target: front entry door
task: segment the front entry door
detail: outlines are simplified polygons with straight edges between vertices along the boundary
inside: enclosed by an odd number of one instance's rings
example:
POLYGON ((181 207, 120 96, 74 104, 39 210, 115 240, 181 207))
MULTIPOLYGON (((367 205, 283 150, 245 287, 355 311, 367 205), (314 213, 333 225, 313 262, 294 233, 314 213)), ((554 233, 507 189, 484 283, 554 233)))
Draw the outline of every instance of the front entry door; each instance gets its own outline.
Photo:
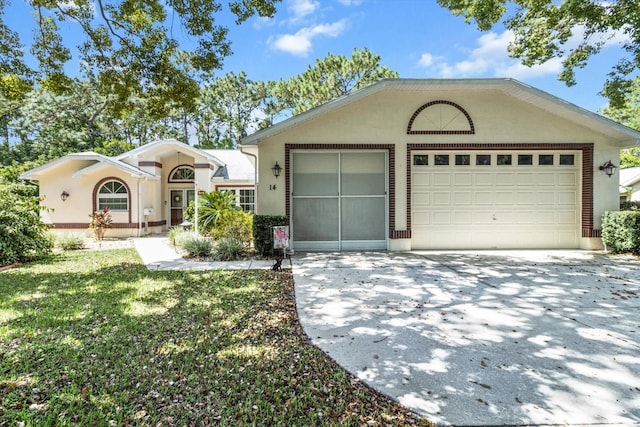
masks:
POLYGON ((189 202, 194 200, 195 196, 195 189, 170 189, 171 211, 171 226, 176 226, 182 223, 184 219, 183 218, 184 210, 188 205, 189 202))

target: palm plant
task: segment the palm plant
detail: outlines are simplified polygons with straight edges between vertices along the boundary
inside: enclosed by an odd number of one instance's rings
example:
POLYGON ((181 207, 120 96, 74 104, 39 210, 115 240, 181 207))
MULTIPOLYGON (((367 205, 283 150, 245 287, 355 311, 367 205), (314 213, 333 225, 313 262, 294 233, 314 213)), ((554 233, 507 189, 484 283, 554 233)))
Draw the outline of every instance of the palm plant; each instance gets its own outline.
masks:
POLYGON ((199 196, 198 203, 198 220, 200 228, 203 233, 209 233, 223 220, 229 216, 235 211, 239 209, 235 202, 236 197, 234 191, 214 191, 209 193, 204 193, 199 196))

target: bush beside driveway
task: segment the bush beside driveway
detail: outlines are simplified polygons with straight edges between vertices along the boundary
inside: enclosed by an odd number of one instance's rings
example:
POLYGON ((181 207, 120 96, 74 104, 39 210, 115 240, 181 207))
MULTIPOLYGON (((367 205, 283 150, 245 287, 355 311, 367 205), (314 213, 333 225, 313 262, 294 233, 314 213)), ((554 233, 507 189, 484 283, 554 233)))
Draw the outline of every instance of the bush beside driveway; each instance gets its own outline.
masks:
POLYGON ((637 258, 578 251, 510 251, 506 252, 414 252, 406 254, 388 253, 298 254, 294 268, 294 278, 301 321, 305 330, 315 343, 353 374, 431 420, 442 424, 465 425, 566 424, 640 424, 640 262, 637 258))

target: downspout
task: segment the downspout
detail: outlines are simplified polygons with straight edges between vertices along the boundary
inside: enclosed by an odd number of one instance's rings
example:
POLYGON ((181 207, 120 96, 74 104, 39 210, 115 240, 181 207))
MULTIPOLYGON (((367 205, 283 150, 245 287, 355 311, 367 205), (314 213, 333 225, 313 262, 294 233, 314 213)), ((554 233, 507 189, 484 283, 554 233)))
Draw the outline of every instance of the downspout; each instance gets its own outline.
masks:
POLYGON ((255 214, 258 214, 257 210, 258 204, 258 160, 257 156, 251 153, 246 152, 242 150, 243 146, 239 144, 240 152, 246 155, 250 156, 254 158, 254 200, 255 214))
POLYGON ((138 232, 138 236, 136 237, 141 237, 142 233, 142 210, 141 205, 142 205, 141 201, 142 195, 141 178, 138 178, 138 232))

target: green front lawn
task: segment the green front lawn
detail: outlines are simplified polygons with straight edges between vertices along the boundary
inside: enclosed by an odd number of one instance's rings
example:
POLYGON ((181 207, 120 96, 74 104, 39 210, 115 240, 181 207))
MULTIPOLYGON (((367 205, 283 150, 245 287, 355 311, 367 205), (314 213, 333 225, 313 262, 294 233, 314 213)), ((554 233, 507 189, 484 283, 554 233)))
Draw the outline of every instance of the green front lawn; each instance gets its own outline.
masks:
POLYGON ((121 250, 64 252, 54 255, 51 259, 0 272, 0 426, 80 425, 85 426, 170 425, 424 425, 428 423, 382 397, 342 370, 306 339, 297 322, 291 275, 268 271, 226 272, 149 272, 141 265, 134 249, 121 250))

